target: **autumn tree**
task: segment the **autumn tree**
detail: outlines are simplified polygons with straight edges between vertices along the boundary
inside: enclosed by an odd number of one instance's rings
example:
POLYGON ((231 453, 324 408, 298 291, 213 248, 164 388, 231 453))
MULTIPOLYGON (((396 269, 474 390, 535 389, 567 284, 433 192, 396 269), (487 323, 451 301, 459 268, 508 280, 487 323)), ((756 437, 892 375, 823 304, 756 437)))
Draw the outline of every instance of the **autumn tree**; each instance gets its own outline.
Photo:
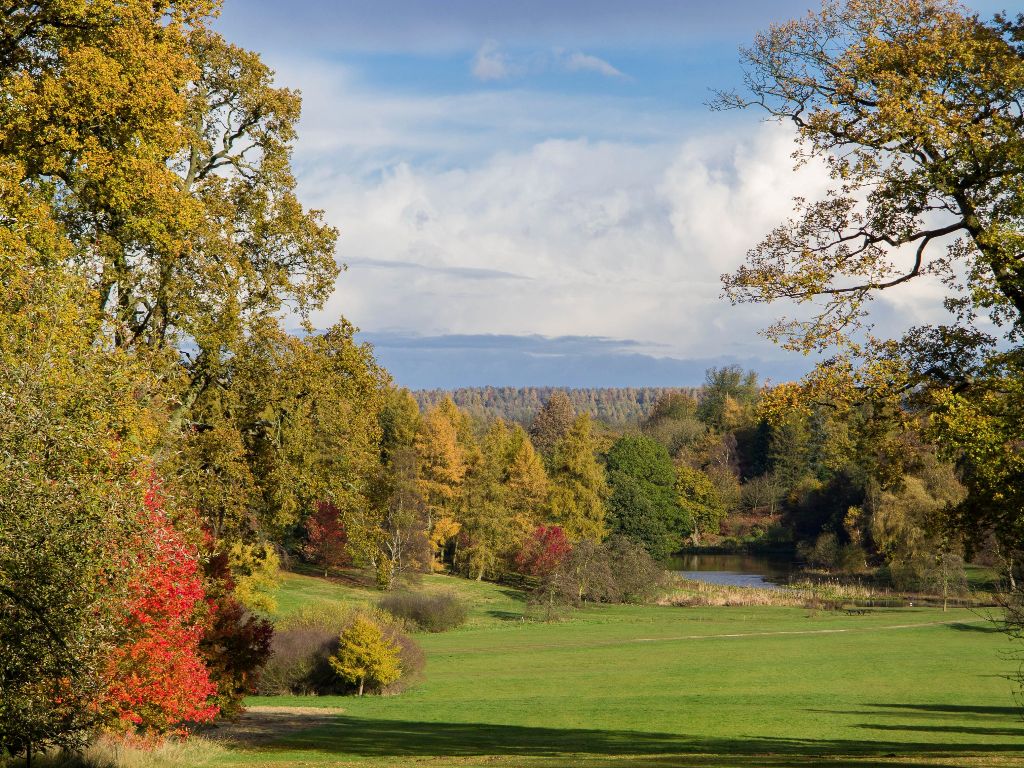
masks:
POLYGON ((341 567, 351 562, 348 546, 347 532, 339 516, 339 509, 328 502, 320 502, 315 505, 314 511, 304 522, 305 539, 301 547, 301 553, 311 561, 324 569, 324 576, 327 577, 331 569, 341 567))
POLYGON ((598 461, 590 417, 584 414, 576 418, 571 428, 555 446, 552 460, 551 483, 551 509, 553 520, 564 529, 570 540, 575 542, 585 539, 599 542, 606 534, 606 502, 609 492, 604 469, 598 461))
POLYGON ((725 366, 721 368, 711 368, 707 370, 705 383, 702 389, 696 414, 701 421, 718 431, 732 431, 750 421, 756 404, 759 391, 756 372, 750 371, 745 373, 739 366, 725 366))
POLYGON ((387 638, 379 626, 372 620, 360 613, 340 635, 338 650, 329 659, 329 663, 339 677, 346 682, 357 686, 359 696, 363 695, 365 688, 380 689, 398 680, 401 675, 401 667, 399 647, 387 638))
POLYGON ((562 390, 554 390, 530 424, 529 434, 533 445, 546 459, 551 460, 557 443, 566 435, 573 426, 574 416, 574 409, 567 395, 562 390))
POLYGON ((134 546, 141 565, 130 582, 124 613, 127 640, 114 648, 106 660, 104 674, 109 682, 98 705, 106 726, 126 733, 161 734, 186 722, 209 722, 219 713, 216 701, 217 685, 211 679, 200 646, 210 620, 199 560, 199 546, 172 527, 164 509, 164 502, 159 485, 151 478, 140 513, 142 519, 141 540, 134 546))
POLYGON ((419 464, 418 471, 419 489, 426 505, 429 532, 432 537, 438 527, 446 534, 444 542, 438 540, 437 545, 441 546, 458 530, 453 525, 457 516, 457 504, 467 469, 465 451, 459 440, 459 426, 451 420, 450 409, 438 407, 429 410, 424 415, 415 439, 415 448, 419 464))
POLYGON ((506 501, 521 533, 526 533, 537 523, 546 517, 549 503, 550 485, 541 456, 536 451, 527 433, 518 425, 513 425, 508 440, 508 462, 504 480, 507 490, 506 501))
MULTIPOLYGON (((879 389, 900 380, 920 408, 932 412, 931 433, 949 458, 960 463, 969 493, 951 520, 973 540, 992 530, 1005 552, 1019 551, 1021 525, 1016 441, 1024 416, 1014 384, 1021 370, 1019 341, 1024 307, 1024 200, 1019 192, 1024 174, 1024 21, 997 17, 987 22, 952 0, 872 1, 830 2, 802 19, 773 26, 742 53, 746 71, 746 93, 721 93, 716 103, 720 108, 755 106, 796 128, 798 161, 824 161, 835 181, 828 195, 816 200, 796 200, 796 212, 750 251, 745 265, 723 280, 733 302, 788 300, 814 309, 808 319, 783 319, 769 329, 769 335, 796 349, 809 350, 839 344, 848 356, 876 367, 889 363, 879 389), (870 300, 879 293, 930 279, 942 281, 948 322, 914 329, 898 343, 853 344, 850 337, 869 320, 870 300)), ((829 371, 818 368, 818 383, 829 378, 829 371)))
POLYGON ((537 578, 545 578, 558 568, 569 553, 572 547, 561 527, 556 525, 538 525, 523 542, 514 559, 514 565, 522 573, 537 578))
POLYGON ((481 442, 479 450, 472 455, 464 485, 458 519, 461 526, 457 562, 469 574, 480 580, 487 573, 495 570, 505 555, 517 545, 522 533, 516 522, 515 513, 509 503, 507 480, 511 460, 510 431, 500 418, 492 424, 481 442))
POLYGON ((681 462, 676 468, 675 490, 677 501, 690 525, 690 536, 693 544, 699 546, 705 541, 707 536, 718 534, 721 522, 725 517, 727 510, 713 481, 703 472, 681 462))
POLYGON ((675 392, 665 395, 658 399, 647 418, 642 422, 641 427, 644 433, 664 445, 671 455, 675 456, 681 449, 698 441, 707 432, 707 427, 698 417, 698 401, 688 394, 675 392))

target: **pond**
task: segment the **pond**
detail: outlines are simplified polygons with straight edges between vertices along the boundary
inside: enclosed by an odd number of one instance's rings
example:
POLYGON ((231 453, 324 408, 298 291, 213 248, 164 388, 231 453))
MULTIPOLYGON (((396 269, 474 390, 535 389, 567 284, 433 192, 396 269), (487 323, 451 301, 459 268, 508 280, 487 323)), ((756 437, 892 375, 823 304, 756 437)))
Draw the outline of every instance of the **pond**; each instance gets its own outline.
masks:
POLYGON ((777 589, 788 582, 797 569, 796 565, 788 560, 755 555, 737 554, 682 554, 670 558, 665 564, 666 568, 677 573, 686 578, 716 584, 735 586, 777 589))

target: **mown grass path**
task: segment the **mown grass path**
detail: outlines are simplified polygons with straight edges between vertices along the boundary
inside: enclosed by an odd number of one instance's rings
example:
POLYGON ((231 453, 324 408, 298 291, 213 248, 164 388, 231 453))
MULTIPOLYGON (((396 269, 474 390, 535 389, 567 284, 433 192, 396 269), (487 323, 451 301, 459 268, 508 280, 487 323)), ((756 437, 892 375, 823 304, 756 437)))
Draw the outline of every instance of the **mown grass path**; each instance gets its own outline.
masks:
POLYGON ((1011 696, 1007 640, 980 616, 967 610, 881 609, 859 616, 772 607, 744 608, 601 607, 586 610, 561 623, 522 622, 510 607, 517 597, 497 587, 473 587, 492 591, 468 627, 446 634, 419 636, 429 658, 426 681, 401 696, 354 698, 273 697, 252 702, 264 705, 342 707, 344 713, 310 719, 278 715, 273 736, 220 754, 211 764, 227 766, 545 766, 657 768, 697 766, 787 767, 804 766, 1024 766, 1024 729, 1011 696))

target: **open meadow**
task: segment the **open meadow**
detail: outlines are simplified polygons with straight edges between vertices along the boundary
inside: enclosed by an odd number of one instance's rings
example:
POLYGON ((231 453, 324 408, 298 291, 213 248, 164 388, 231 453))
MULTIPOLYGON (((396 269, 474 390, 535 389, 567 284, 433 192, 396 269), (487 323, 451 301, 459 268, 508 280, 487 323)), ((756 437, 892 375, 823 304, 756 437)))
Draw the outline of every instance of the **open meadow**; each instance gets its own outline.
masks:
MULTIPOLYGON (((925 608, 877 609, 862 615, 784 607, 721 607, 599 606, 581 610, 554 624, 523 619, 522 595, 503 586, 439 576, 426 578, 421 589, 455 589, 473 606, 466 626, 448 633, 416 635, 428 656, 426 680, 402 695, 362 697, 254 697, 242 723, 216 729, 205 764, 219 766, 629 766, 886 766, 890 765, 1009 766, 1024 764, 1024 727, 1011 695, 1007 641, 979 612, 925 608)), ((313 601, 331 600, 349 604, 371 599, 374 593, 306 576, 287 575, 278 608, 284 616, 313 601)))

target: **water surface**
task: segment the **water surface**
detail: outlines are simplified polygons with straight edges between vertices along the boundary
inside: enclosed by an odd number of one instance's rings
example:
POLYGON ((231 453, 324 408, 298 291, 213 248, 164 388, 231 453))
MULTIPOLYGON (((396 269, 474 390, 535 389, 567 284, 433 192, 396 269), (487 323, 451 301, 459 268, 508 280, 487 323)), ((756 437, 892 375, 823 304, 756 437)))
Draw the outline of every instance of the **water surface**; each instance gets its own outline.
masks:
POLYGON ((775 589, 787 583, 796 569, 795 565, 787 560, 756 555, 736 554, 685 554, 675 556, 666 562, 666 567, 686 578, 721 585, 775 589))

